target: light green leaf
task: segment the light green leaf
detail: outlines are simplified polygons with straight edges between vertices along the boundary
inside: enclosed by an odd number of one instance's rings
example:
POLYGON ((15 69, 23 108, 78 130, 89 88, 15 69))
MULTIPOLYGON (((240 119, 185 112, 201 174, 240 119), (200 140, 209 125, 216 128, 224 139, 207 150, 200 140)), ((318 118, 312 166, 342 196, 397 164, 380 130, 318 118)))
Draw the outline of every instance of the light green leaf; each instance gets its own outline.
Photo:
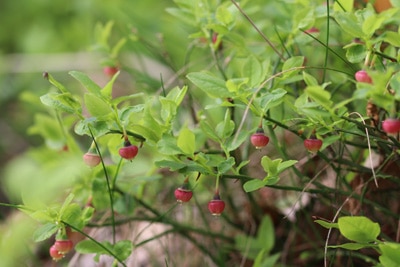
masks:
POLYGON ((377 238, 380 233, 380 227, 378 223, 375 223, 366 217, 362 216, 346 216, 338 218, 338 223, 339 229, 342 235, 348 239, 356 242, 363 243, 374 242, 377 238))
POLYGON ((109 100, 113 99, 112 98, 112 92, 114 83, 117 77, 119 76, 120 72, 119 70, 104 87, 101 90, 101 92, 102 96, 109 100))
POLYGON ((186 127, 182 128, 177 139, 177 146, 187 155, 193 156, 195 151, 195 135, 191 130, 186 127))
POLYGON ((272 91, 265 94, 260 97, 261 102, 261 106, 263 109, 265 111, 270 109, 281 104, 284 100, 284 98, 287 93, 287 91, 281 88, 277 88, 272 91))
POLYGON ((265 171, 266 172, 268 173, 268 176, 274 176, 278 175, 278 167, 282 161, 282 159, 280 158, 273 160, 272 160, 267 156, 263 156, 261 160, 261 164, 265 171))
POLYGON ((231 136, 235 128, 235 124, 231 119, 231 114, 230 109, 227 109, 225 114, 224 121, 220 122, 216 127, 216 132, 218 136, 222 139, 225 139, 231 136))
POLYGON ((279 164, 278 169, 278 173, 280 173, 286 169, 292 166, 298 162, 297 160, 287 160, 289 161, 284 161, 279 164))
MULTIPOLYGON (((79 253, 84 254, 93 254, 91 253, 100 254, 109 254, 105 249, 96 243, 91 240, 84 240, 80 242, 75 246, 75 250, 79 253)), ((101 243, 107 248, 111 250, 112 244, 107 241, 101 243)))
POLYGON ((355 45, 349 46, 346 51, 346 56, 350 63, 357 63, 362 62, 365 58, 367 51, 365 47, 365 45, 357 44, 355 45))
POLYGON ((374 247, 378 245, 373 245, 366 243, 344 243, 346 244, 334 245, 327 246, 330 248, 341 248, 349 250, 357 250, 369 247, 374 247))
POLYGON ((327 229, 334 228, 338 229, 339 228, 338 223, 333 223, 322 220, 314 220, 314 222, 315 222, 327 229))
POLYGON ((70 71, 69 74, 77 80, 90 92, 98 96, 101 96, 101 90, 100 86, 99 86, 84 73, 83 72, 75 71, 70 71))
POLYGON ((335 12, 335 18, 340 27, 352 37, 355 38, 363 38, 363 40, 365 36, 359 23, 356 16, 352 13, 348 12, 349 13, 341 12, 335 12))
POLYGON ((232 168, 235 163, 235 159, 233 157, 229 157, 229 158, 225 160, 218 164, 217 169, 219 174, 223 174, 227 172, 232 168))
POLYGON ((179 106, 183 100, 185 96, 188 89, 188 88, 189 87, 185 86, 181 88, 177 87, 173 88, 167 95, 166 98, 171 100, 175 102, 176 106, 179 106))
POLYGON ((35 231, 33 234, 33 239, 35 242, 39 242, 45 240, 49 238, 54 234, 56 233, 59 228, 55 223, 48 223, 44 225, 43 225, 37 229, 35 231))
POLYGON ((265 182, 262 180, 257 179, 253 179, 244 183, 243 187, 246 193, 251 192, 259 189, 265 186, 265 182))
POLYGON ((81 105, 69 92, 61 94, 57 93, 49 93, 40 97, 41 102, 45 105, 49 106, 57 110, 73 114, 81 114, 81 105))
MULTIPOLYGON (((282 71, 286 71, 291 69, 303 66, 304 62, 304 57, 302 56, 294 56, 285 61, 282 68, 282 71)), ((287 74, 284 75, 289 75, 294 74, 299 70, 293 70, 293 72, 290 72, 287 74)))
POLYGON ((86 93, 84 96, 84 101, 87 109, 90 114, 95 117, 102 117, 107 115, 111 113, 113 111, 112 110, 109 104, 101 98, 94 94, 90 93, 86 93))
POLYGON ((168 135, 163 135, 162 137, 157 144, 157 148, 159 153, 161 153, 165 155, 171 155, 184 154, 184 153, 181 148, 177 145, 177 141, 175 137, 168 135))
POLYGON ((204 120, 201 120, 200 123, 200 127, 203 133, 207 135, 207 137, 208 137, 215 141, 219 141, 219 138, 216 132, 215 133, 215 128, 214 128, 210 125, 208 121, 204 120))
POLYGON ((337 11, 342 11, 351 12, 353 10, 354 0, 336 0, 334 3, 334 10, 337 11))
POLYGON ((195 72, 187 75, 187 78, 195 85, 209 95, 213 97, 220 98, 227 98, 231 96, 230 92, 227 89, 225 85, 225 81, 222 79, 215 77, 215 76, 205 72, 195 72))
POLYGON ((303 76, 304 82, 305 82, 307 86, 318 86, 318 82, 316 78, 309 74, 305 72, 303 72, 303 76))
POLYGON ((253 55, 250 55, 246 60, 243 65, 242 72, 242 77, 246 77, 249 79, 248 82, 248 86, 251 87, 256 87, 261 83, 264 76, 263 75, 263 69, 261 64, 257 58, 253 55))
POLYGON ((305 91, 308 96, 323 107, 329 110, 331 109, 333 102, 329 99, 331 98, 331 94, 320 86, 308 86, 305 91))
POLYGON ((268 253, 271 251, 274 245, 275 241, 275 237, 274 226, 270 216, 264 216, 259 227, 256 238, 262 245, 264 250, 268 253))
POLYGON ((386 267, 398 267, 399 261, 400 263, 400 244, 398 243, 394 243, 387 242, 379 244, 379 248, 382 254, 379 258, 380 262, 386 267))

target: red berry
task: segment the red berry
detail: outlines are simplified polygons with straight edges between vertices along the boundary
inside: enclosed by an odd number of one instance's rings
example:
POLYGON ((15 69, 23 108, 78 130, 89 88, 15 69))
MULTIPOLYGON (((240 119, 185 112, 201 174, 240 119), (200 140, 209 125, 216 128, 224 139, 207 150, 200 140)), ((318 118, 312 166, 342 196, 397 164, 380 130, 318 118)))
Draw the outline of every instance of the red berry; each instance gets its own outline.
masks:
POLYGON ((372 84, 372 80, 371 78, 365 70, 360 70, 355 73, 355 79, 359 82, 368 83, 372 84))
POLYGON ((322 140, 314 138, 304 139, 304 145, 307 150, 313 153, 316 153, 321 147, 323 143, 322 140))
POLYGON ((225 207, 225 202, 222 200, 210 200, 208 204, 208 208, 211 214, 215 216, 219 216, 223 211, 225 207))
POLYGON ((138 153, 138 147, 134 145, 131 145, 131 144, 127 139, 124 143, 124 147, 120 148, 119 151, 119 155, 123 158, 128 159, 126 160, 131 160, 136 157, 136 156, 138 153))
POLYGON ((261 149, 261 148, 266 146, 269 142, 269 137, 267 137, 264 133, 263 129, 262 128, 258 128, 256 132, 252 135, 251 136, 250 140, 253 145, 254 145, 256 149, 261 149))
POLYGON ((119 70, 119 68, 115 66, 105 66, 103 69, 104 74, 110 77, 113 77, 119 70))
POLYGON ((186 189, 182 187, 180 187, 175 190, 174 194, 177 201, 178 202, 182 203, 183 202, 187 202, 192 198, 193 194, 193 193, 190 189, 186 189))
POLYGON ((64 254, 65 254, 72 250, 73 246, 73 242, 71 240, 67 239, 68 240, 56 240, 53 246, 59 253, 64 254))
POLYGON ((64 256, 64 254, 60 253, 55 247, 55 245, 54 245, 50 247, 49 252, 50 255, 54 261, 57 261, 63 258, 64 256))
POLYGON ((101 161, 101 159, 99 155, 94 153, 88 152, 83 155, 83 160, 85 164, 91 167, 94 167, 98 165, 101 161))
POLYGON ((225 203, 224 201, 220 199, 220 194, 219 196, 218 190, 217 192, 214 196, 212 200, 208 202, 208 208, 211 214, 215 216, 219 216, 223 211, 225 207, 225 203))
POLYGON ((399 132, 400 132, 400 119, 392 118, 391 118, 384 120, 382 123, 382 129, 387 133, 391 134, 395 134, 399 132))

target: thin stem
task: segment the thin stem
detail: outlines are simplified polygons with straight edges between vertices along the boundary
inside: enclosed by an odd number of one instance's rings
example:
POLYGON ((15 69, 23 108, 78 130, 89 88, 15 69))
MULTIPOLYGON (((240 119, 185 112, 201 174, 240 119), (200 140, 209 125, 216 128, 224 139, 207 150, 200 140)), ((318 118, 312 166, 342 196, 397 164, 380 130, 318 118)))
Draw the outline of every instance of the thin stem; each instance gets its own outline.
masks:
POLYGON ((97 245, 99 246, 107 252, 112 256, 120 263, 125 267, 127 267, 127 266, 114 252, 110 250, 105 246, 101 243, 96 240, 84 232, 72 225, 64 221, 62 221, 60 222, 83 235, 89 239, 97 245))
POLYGON ((110 180, 104 161, 97 142, 95 139, 90 127, 89 128, 90 133, 92 137, 92 138, 97 150, 98 154, 100 157, 103 170, 105 175, 107 186, 108 191, 109 195, 111 212, 112 228, 113 244, 115 244, 116 240, 115 220, 114 213, 114 206, 113 193, 111 189, 110 180))
POLYGON ((231 0, 231 1, 236 7, 239 11, 250 23, 253 27, 267 43, 275 52, 279 57, 282 61, 284 61, 286 60, 284 56, 282 54, 275 46, 264 34, 255 24, 253 21, 244 11, 235 0, 231 0))
POLYGON ((325 55, 323 73, 323 83, 325 82, 326 74, 326 69, 328 62, 329 48, 328 50, 329 45, 329 41, 330 25, 330 9, 329 0, 326 0, 327 18, 327 23, 326 44, 325 55))

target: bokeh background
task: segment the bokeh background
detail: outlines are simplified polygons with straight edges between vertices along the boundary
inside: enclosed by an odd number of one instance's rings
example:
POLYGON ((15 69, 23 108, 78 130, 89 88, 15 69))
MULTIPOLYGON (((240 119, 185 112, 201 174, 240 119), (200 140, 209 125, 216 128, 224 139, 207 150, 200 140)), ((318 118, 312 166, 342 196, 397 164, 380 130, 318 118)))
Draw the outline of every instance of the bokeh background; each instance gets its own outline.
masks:
MULTIPOLYGON (((20 203, 19 188, 25 186, 41 194, 49 193, 55 180, 43 183, 43 174, 31 159, 37 157, 39 162, 51 158, 39 148, 48 145, 62 149, 62 143, 44 144, 45 140, 38 134, 40 130, 32 130, 36 115, 47 111, 38 98, 48 92, 52 85, 42 76, 44 71, 51 73, 54 77, 72 90, 82 90, 77 81, 67 74, 72 70, 83 71, 102 86, 110 79, 103 73, 103 67, 109 63, 109 47, 100 41, 98 26, 113 22, 112 32, 107 41, 111 47, 123 37, 129 36, 117 59, 121 65, 122 71, 119 87, 123 90, 130 90, 135 87, 139 87, 143 90, 157 90, 160 84, 150 76, 157 72, 156 68, 162 68, 165 57, 164 49, 169 51, 170 62, 183 60, 179 44, 186 48, 185 40, 178 40, 186 35, 174 34, 183 30, 165 11, 166 7, 172 5, 172 1, 156 1, 152 0, 142 1, 118 0, 114 1, 96 0, 39 0, 35 1, 21 0, 1 0, 0 5, 0 161, 0 203, 20 203), (132 78, 140 66, 149 68, 149 76, 143 75, 132 78), (146 58, 146 62, 136 60, 142 55, 146 58), (157 63, 148 66, 148 61, 157 63)), ((21 259, 31 258, 35 259, 37 255, 28 255, 33 251, 25 246, 36 246, 30 241, 34 227, 28 218, 18 213, 12 208, 1 206, 0 211, 0 266, 8 267, 29 262, 21 259)), ((43 251, 36 252, 39 256, 48 257, 47 245, 43 251)), ((63 178, 61 170, 56 181, 60 184, 63 178)), ((37 266, 42 266, 43 262, 36 262, 37 266)))

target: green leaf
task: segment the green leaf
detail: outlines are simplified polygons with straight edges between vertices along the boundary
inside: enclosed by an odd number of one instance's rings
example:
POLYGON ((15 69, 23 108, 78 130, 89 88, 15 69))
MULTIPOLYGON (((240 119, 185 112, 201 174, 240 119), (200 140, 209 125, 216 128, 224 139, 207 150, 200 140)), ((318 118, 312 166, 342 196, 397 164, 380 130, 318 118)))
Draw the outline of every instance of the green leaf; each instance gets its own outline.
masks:
POLYGON ((270 217, 271 216, 264 216, 259 227, 256 238, 262 245, 264 250, 268 253, 271 251, 274 245, 275 241, 275 235, 273 223, 270 217))
POLYGON ((346 244, 334 245, 327 246, 330 248, 341 248, 349 250, 357 250, 370 247, 375 247, 378 245, 373 245, 366 243, 344 243, 346 244))
POLYGON ((356 45, 349 46, 346 51, 346 56, 350 63, 359 63, 363 61, 365 59, 367 51, 365 45, 358 44, 354 44, 356 45))
POLYGON ((263 156, 261 160, 261 164, 264 169, 267 174, 268 172, 268 176, 275 176, 279 174, 278 169, 279 166, 282 161, 282 159, 278 158, 279 159, 272 160, 267 156, 263 156))
POLYGON ((280 173, 286 169, 292 166, 298 162, 297 160, 287 160, 289 161, 284 161, 279 164, 278 169, 278 173, 280 173))
POLYGON ((262 107, 264 111, 266 111, 274 107, 279 105, 283 102, 284 98, 287 93, 287 91, 281 88, 277 88, 272 91, 265 94, 260 97, 261 103, 261 107, 262 107))
POLYGON ((381 263, 386 267, 396 267, 399 265, 400 259, 400 245, 399 243, 395 243, 385 242, 378 245, 382 255, 379 258, 380 263, 381 263))
POLYGON ((96 119, 92 117, 93 118, 88 118, 84 120, 79 121, 75 126, 74 130, 76 134, 81 135, 86 135, 91 136, 91 132, 93 133, 94 137, 99 137, 104 135, 110 131, 110 125, 105 121, 101 121, 96 119))
POLYGON ((51 74, 47 73, 46 74, 48 79, 51 84, 53 85, 63 93, 68 93, 68 91, 61 83, 54 79, 54 78, 51 74))
POLYGON ((157 148, 159 153, 161 153, 165 155, 171 155, 184 154, 184 153, 181 148, 177 145, 177 141, 175 137, 168 135, 163 135, 162 139, 157 143, 157 148))
POLYGON ((81 114, 82 108, 81 110, 81 105, 69 92, 61 94, 57 93, 49 93, 40 97, 41 102, 45 105, 49 106, 57 110, 73 114, 81 114))
POLYGON ((352 37, 355 38, 360 38, 364 39, 366 37, 365 36, 359 23, 357 18, 354 13, 348 12, 349 13, 341 12, 335 12, 335 18, 340 27, 352 37))
POLYGON ((62 215, 71 203, 74 197, 74 194, 70 193, 66 198, 63 203, 63 204, 60 209, 59 214, 62 215))
POLYGON ((176 106, 179 106, 183 100, 185 96, 188 89, 188 88, 189 87, 185 86, 181 88, 177 87, 173 88, 167 95, 166 98, 171 100, 175 102, 176 106))
POLYGON ((390 44, 396 47, 400 47, 400 33, 395 32, 391 31, 386 31, 379 37, 383 38, 384 41, 389 43, 390 44))
POLYGON ((229 157, 229 158, 225 160, 218 164, 217 169, 219 174, 223 174, 227 172, 232 168, 235 163, 235 159, 233 157, 229 157))
MULTIPOLYGON (((109 254, 105 249, 93 241, 91 240, 84 240, 80 242, 75 246, 75 250, 79 253, 84 254, 93 254, 91 253, 100 254, 109 254)), ((111 250, 111 243, 110 243, 107 241, 101 243, 107 248, 111 250)))
POLYGON ((177 104, 172 100, 162 97, 161 96, 159 100, 161 104, 161 117, 162 119, 165 123, 165 125, 169 125, 174 118, 175 118, 177 110, 177 104))
POLYGON ((117 105, 122 102, 125 101, 133 99, 140 97, 143 97, 144 95, 144 93, 135 93, 137 94, 126 95, 112 99, 111 102, 113 105, 117 105))
POLYGON ((100 86, 99 86, 85 74, 85 73, 77 71, 70 71, 69 74, 77 80, 90 92, 98 96, 102 96, 100 86))
MULTIPOLYGON (((282 68, 282 71, 287 71, 291 69, 296 68, 303 66, 304 62, 304 57, 302 56, 294 56, 285 61, 282 68)), ((290 75, 295 74, 300 70, 293 70, 293 72, 288 72, 290 73, 283 75, 290 75)))
POLYGON ((375 223, 366 217, 362 216, 346 216, 338 218, 338 223, 339 229, 342 235, 348 239, 356 242, 363 243, 374 242, 377 238, 380 233, 380 228, 378 223, 375 223))
POLYGON ((201 120, 200 123, 200 127, 203 133, 207 135, 207 137, 208 137, 213 140, 218 142, 220 140, 214 128, 210 125, 208 121, 204 120, 201 120))
POLYGON ((304 82, 305 82, 307 86, 318 86, 318 82, 316 78, 309 74, 305 72, 303 72, 303 76, 304 82))
POLYGON ((385 20, 386 19, 382 16, 373 14, 373 15, 368 16, 364 21, 362 25, 362 29, 366 36, 369 38, 374 34, 374 32, 380 28, 385 20))
POLYGON ((268 174, 263 180, 266 186, 267 185, 275 185, 280 179, 280 177, 278 175, 268 174))
POLYGON ((258 59, 253 55, 250 55, 246 60, 243 65, 242 72, 242 77, 247 77, 249 78, 248 82, 248 86, 251 87, 258 87, 264 77, 263 70, 262 66, 258 59))
POLYGON ((177 146, 187 155, 193 156, 195 151, 195 135, 191 130, 186 127, 182 128, 177 139, 177 146))
POLYGON ((48 223, 44 225, 43 225, 37 229, 35 231, 33 234, 33 239, 35 242, 39 242, 45 240, 49 238, 54 234, 56 233, 59 228, 55 223, 48 223))
POLYGON ((338 229, 339 228, 338 223, 333 223, 322 220, 314 220, 314 222, 315 222, 327 229, 334 228, 338 229))
POLYGON ((224 148, 229 152, 234 150, 238 148, 244 141, 248 139, 248 133, 244 131, 241 131, 236 138, 236 135, 233 135, 226 139, 225 143, 224 144, 224 148))
POLYGON ((100 97, 94 94, 90 93, 86 93, 84 96, 84 101, 87 109, 92 116, 97 117, 102 117, 107 115, 111 113, 113 111, 112 110, 109 104, 100 97))
POLYGON ((131 254, 133 249, 133 245, 131 241, 127 240, 123 240, 119 241, 114 245, 113 250, 114 254, 118 256, 119 259, 124 260, 128 258, 131 254))
POLYGON ((328 110, 330 110, 333 103, 330 99, 331 98, 331 94, 320 86, 308 86, 305 91, 308 96, 323 107, 327 109, 328 110))
POLYGON ((342 11, 351 12, 353 10, 354 0, 336 0, 334 3, 334 10, 337 11, 342 11))
POLYGON ((262 180, 256 179, 252 179, 252 180, 245 182, 243 186, 244 189, 246 193, 251 192, 257 190, 264 187, 267 184, 262 180))
POLYGON ((231 96, 230 92, 227 89, 225 85, 225 81, 222 79, 215 77, 215 76, 205 72, 195 72, 187 75, 187 78, 195 85, 209 95, 216 98, 227 98, 231 96))
POLYGON ((82 220, 81 221, 82 215, 81 217, 82 211, 80 207, 77 203, 72 203, 66 208, 62 214, 60 214, 61 220, 71 225, 74 225, 76 228, 81 229, 84 227, 82 220))
POLYGON ((120 72, 121 71, 118 71, 105 86, 101 89, 101 93, 104 98, 110 100, 112 99, 112 92, 114 83, 117 77, 119 76, 120 72))
POLYGON ((229 26, 233 21, 234 23, 234 18, 232 14, 226 6, 222 5, 219 5, 216 11, 216 18, 222 25, 229 26))
POLYGON ((235 128, 235 124, 231 119, 231 114, 230 109, 227 109, 225 114, 224 121, 220 122, 216 127, 216 132, 218 136, 222 139, 225 139, 231 136, 235 128))
POLYGON ((187 165, 181 162, 169 160, 160 160, 155 162, 156 166, 162 168, 168 168, 172 171, 176 171, 185 168, 187 165))

